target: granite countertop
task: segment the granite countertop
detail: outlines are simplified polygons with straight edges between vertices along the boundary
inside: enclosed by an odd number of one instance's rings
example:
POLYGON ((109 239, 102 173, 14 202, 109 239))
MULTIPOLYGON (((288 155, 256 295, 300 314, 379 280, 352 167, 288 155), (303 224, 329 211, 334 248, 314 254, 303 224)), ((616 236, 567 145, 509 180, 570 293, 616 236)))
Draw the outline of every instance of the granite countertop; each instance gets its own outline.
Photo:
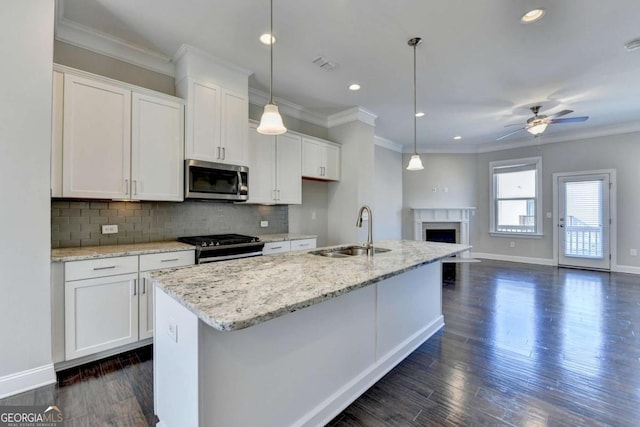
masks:
POLYGON ((399 274, 412 269, 470 249, 468 245, 414 241, 379 241, 374 244, 392 251, 378 254, 372 257, 358 256, 343 258, 332 258, 315 255, 311 252, 292 252, 273 257, 256 257, 204 264, 178 269, 170 269, 151 273, 158 286, 212 327, 222 331, 239 330, 298 310, 399 274))
POLYGON ((94 246, 70 248, 52 249, 51 258, 52 262, 63 262, 103 258, 107 258, 132 255, 136 255, 156 253, 195 250, 194 246, 175 241, 162 241, 164 242, 142 243, 136 244, 116 245, 94 246))

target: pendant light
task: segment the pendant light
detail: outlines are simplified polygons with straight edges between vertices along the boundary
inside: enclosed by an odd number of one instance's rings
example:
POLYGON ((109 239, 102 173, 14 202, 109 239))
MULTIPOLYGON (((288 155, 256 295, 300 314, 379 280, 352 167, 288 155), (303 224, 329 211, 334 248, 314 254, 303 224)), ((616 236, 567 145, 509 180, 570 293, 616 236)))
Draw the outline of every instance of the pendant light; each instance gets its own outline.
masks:
POLYGON ((418 37, 409 40, 408 44, 413 47, 413 65, 414 77, 413 81, 414 101, 413 105, 414 109, 413 113, 414 131, 414 150, 413 154, 410 159, 409 163, 406 169, 410 171, 416 171, 424 169, 420 157, 417 153, 417 144, 416 129, 417 125, 416 121, 417 119, 416 115, 417 111, 416 94, 416 48, 422 41, 422 39, 418 37))
POLYGON ((267 135, 279 135, 285 133, 287 130, 283 123, 282 118, 279 113, 278 109, 273 100, 273 46, 274 42, 273 31, 273 0, 270 0, 270 51, 270 97, 268 102, 265 106, 257 131, 259 133, 267 135))

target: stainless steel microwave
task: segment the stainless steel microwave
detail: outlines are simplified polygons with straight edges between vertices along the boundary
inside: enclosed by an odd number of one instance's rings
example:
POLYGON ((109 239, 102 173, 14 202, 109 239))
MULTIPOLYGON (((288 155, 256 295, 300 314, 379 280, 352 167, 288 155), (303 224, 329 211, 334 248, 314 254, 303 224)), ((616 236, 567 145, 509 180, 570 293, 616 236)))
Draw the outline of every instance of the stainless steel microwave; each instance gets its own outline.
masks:
POLYGON ((246 201, 248 198, 248 176, 249 168, 244 166, 233 165, 195 160, 185 160, 185 199, 203 199, 233 201, 246 201))

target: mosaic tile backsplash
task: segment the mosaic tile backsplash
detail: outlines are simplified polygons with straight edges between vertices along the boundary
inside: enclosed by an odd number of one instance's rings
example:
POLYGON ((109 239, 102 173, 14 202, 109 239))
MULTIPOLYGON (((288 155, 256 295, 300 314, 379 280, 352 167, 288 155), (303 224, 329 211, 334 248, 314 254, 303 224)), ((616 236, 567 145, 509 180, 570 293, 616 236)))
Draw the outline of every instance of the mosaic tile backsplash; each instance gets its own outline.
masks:
POLYGON ((51 207, 52 235, 51 248, 56 248, 141 243, 169 240, 182 236, 229 233, 258 234, 284 233, 288 232, 288 206, 276 206, 249 205, 203 201, 188 201, 180 203, 164 202, 130 202, 84 201, 53 199, 51 207), (102 235, 101 231, 102 225, 113 224, 118 225, 118 233, 102 235), (269 225, 266 229, 259 226, 262 220, 268 221, 269 225))

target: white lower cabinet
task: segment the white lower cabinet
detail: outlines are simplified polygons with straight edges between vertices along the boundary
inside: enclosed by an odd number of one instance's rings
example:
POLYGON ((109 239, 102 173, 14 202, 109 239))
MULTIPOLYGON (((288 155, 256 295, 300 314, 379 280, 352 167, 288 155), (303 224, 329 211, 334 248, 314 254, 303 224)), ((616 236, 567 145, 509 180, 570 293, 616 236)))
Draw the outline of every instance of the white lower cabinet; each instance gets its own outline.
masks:
MULTIPOLYGON (((64 362, 102 352, 153 337, 153 309, 154 287, 150 277, 150 271, 194 264, 194 251, 181 251, 66 262, 63 269, 64 299, 64 308, 54 305, 54 362, 61 362, 56 335, 56 310, 64 310, 64 362)), ((56 291, 54 282, 54 300, 56 291)))
POLYGON ((311 249, 316 247, 316 238, 310 238, 308 239, 291 240, 283 241, 269 242, 265 243, 263 250, 263 255, 269 255, 289 252, 301 250, 311 249))

